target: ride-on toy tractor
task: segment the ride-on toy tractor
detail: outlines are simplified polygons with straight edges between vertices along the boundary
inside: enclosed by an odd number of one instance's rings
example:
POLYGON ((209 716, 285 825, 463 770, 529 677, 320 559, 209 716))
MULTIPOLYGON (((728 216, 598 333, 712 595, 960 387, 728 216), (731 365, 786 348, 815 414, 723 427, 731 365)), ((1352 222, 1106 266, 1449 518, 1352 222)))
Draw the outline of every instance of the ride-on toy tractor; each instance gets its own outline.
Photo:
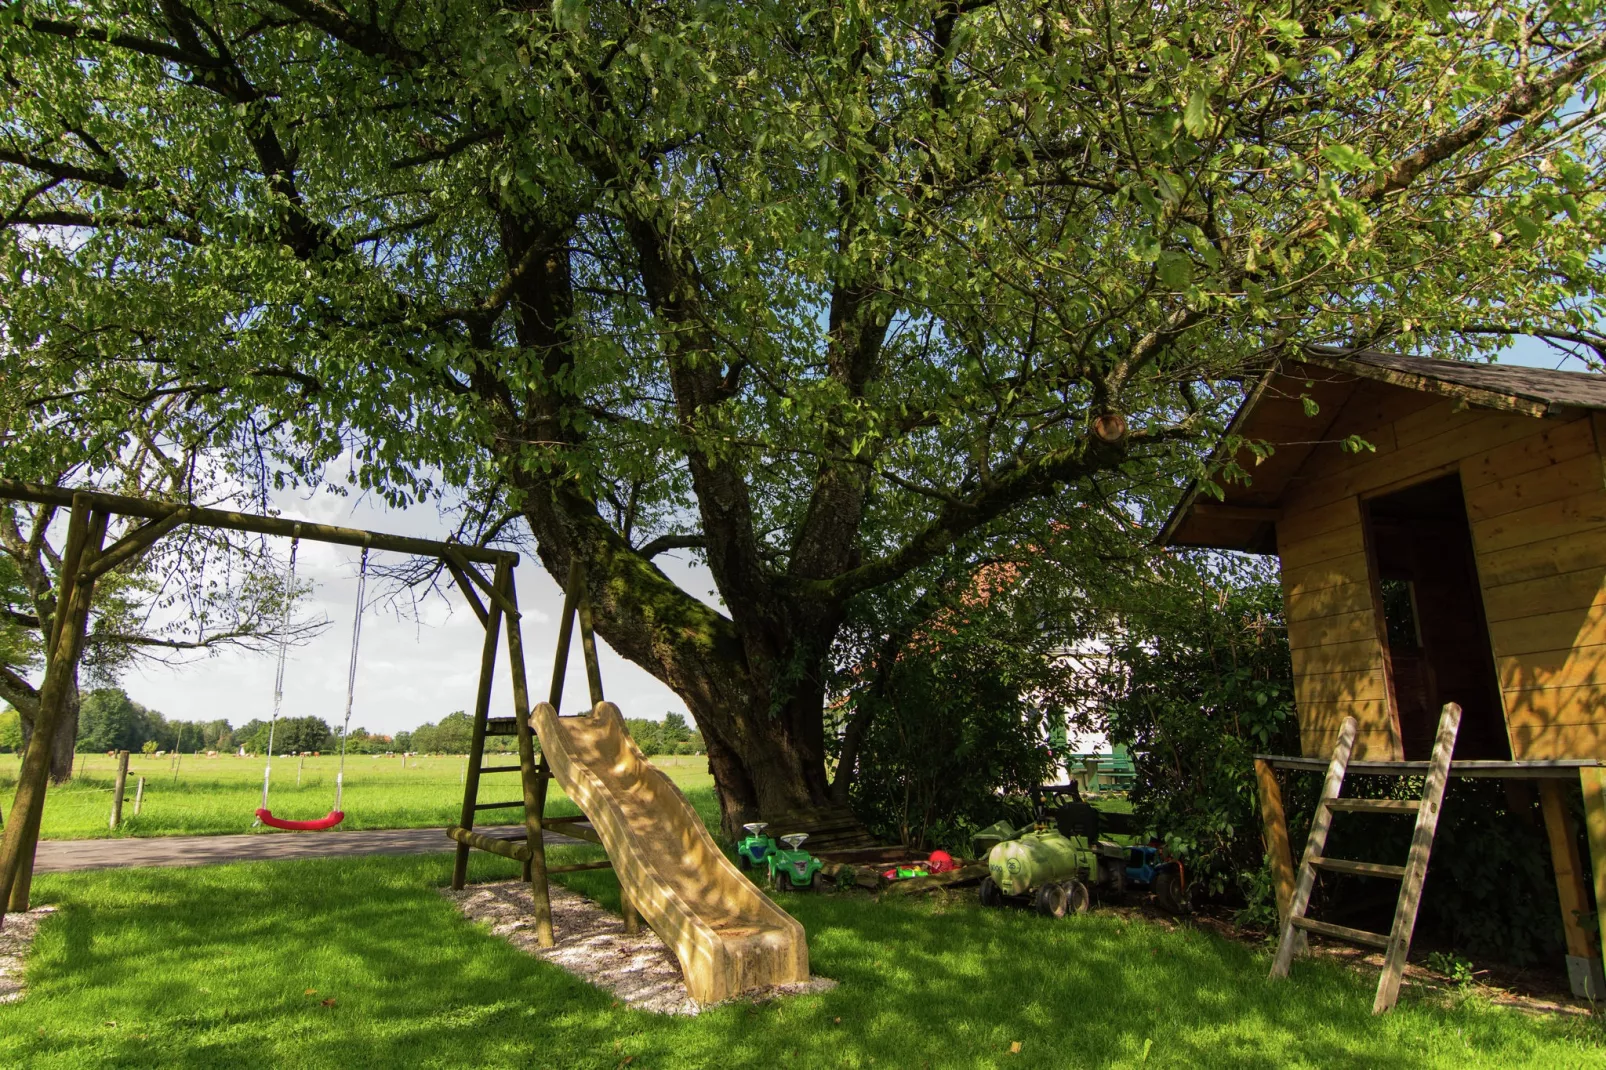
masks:
POLYGON ((802 844, 809 838, 807 833, 795 833, 782 836, 781 840, 785 848, 773 848, 765 855, 771 882, 777 890, 793 890, 816 889, 820 882, 819 875, 824 862, 801 849, 802 844))
POLYGON ((1031 902, 1041 914, 1058 917, 1086 910, 1093 896, 1116 897, 1135 884, 1153 888, 1160 907, 1174 913, 1187 912, 1187 897, 1180 863, 1165 857, 1158 844, 1127 847, 1099 839, 1101 818, 1131 819, 1126 815, 1105 815, 1080 799, 1073 787, 1065 792, 1043 794, 1069 794, 1071 799, 1050 813, 1039 794, 1035 800, 1036 822, 1032 828, 1016 831, 1001 823, 977 834, 977 845, 992 844, 987 854, 990 875, 981 883, 981 900, 985 906, 998 906, 1009 900, 1031 902))
POLYGON ((739 863, 744 870, 768 865, 768 856, 779 849, 774 839, 764 834, 768 823, 762 822, 743 824, 749 835, 739 841, 736 848, 739 863))
POLYGON ((1009 900, 1029 901, 1039 913, 1056 918, 1087 911, 1094 888, 1119 890, 1123 885, 1126 854, 1122 848, 1082 835, 1067 835, 1065 831, 1041 821, 1033 828, 1021 831, 997 843, 988 854, 989 876, 981 882, 980 897, 984 906, 997 907, 1009 900))

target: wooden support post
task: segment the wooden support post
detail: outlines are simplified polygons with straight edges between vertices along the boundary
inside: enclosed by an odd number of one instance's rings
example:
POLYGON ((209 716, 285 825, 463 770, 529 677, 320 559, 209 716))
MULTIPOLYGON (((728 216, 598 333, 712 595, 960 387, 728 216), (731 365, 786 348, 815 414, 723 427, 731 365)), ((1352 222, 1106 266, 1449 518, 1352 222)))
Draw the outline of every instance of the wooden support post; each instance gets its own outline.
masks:
POLYGON ((136 795, 134 807, 134 816, 140 816, 142 809, 143 797, 145 786, 145 778, 142 776, 137 779, 136 790, 136 795))
POLYGON ((592 707, 604 701, 604 695, 600 672, 600 666, 594 634, 592 613, 588 592, 582 579, 577 606, 577 616, 581 634, 582 649, 586 667, 589 693, 592 707))
POLYGON ((1310 859, 1322 856, 1331 821, 1331 812, 1327 804, 1340 794, 1359 725, 1354 717, 1346 717, 1341 726, 1316 810, 1290 905, 1288 921, 1283 925, 1277 953, 1270 974, 1274 978, 1287 977, 1293 956, 1305 947, 1301 932, 1293 924, 1294 919, 1304 916, 1314 886, 1315 874, 1310 859))
POLYGON ((1573 994, 1578 997, 1596 1000, 1606 994, 1606 978, 1602 974, 1601 955, 1586 920, 1588 904, 1584 867, 1577 844, 1577 831, 1569 808, 1563 780, 1546 779, 1539 782, 1540 798, 1556 884, 1566 942, 1568 975, 1573 994))
MULTIPOLYGON (((530 703, 519 616, 509 614, 506 618, 507 641, 524 805, 528 853, 525 862, 524 878, 530 882, 538 946, 551 947, 554 943, 544 839, 543 819, 549 780, 544 766, 537 768, 534 734, 530 722, 530 703)), ((517 595, 511 567, 498 565, 495 578, 496 588, 503 593, 507 603, 517 609, 517 595)))
MULTIPOLYGON (((488 717, 497 651, 501 636, 502 612, 501 605, 494 601, 488 606, 469 756, 469 763, 459 826, 467 830, 473 830, 480 772, 483 762, 486 722, 488 717)), ((459 840, 454 861, 452 889, 460 890, 464 887, 471 847, 459 840)))
POLYGON ((565 586, 565 596, 560 618, 555 659, 548 701, 556 713, 562 715, 561 704, 570 652, 576 609, 583 584, 583 569, 577 557, 573 557, 565 586))
POLYGON ((93 591, 93 579, 80 582, 79 573, 86 560, 93 560, 104 540, 108 516, 92 511, 88 495, 73 495, 60 579, 60 586, 47 654, 45 677, 40 692, 34 730, 24 754, 10 815, 0 840, 0 926, 8 910, 28 910, 34 857, 49 777, 55 731, 70 688, 74 686, 77 665, 81 654, 93 591))
MULTIPOLYGON (((562 714, 561 702, 574 627, 578 622, 587 674, 589 694, 593 708, 604 699, 584 568, 577 555, 572 557, 565 587, 565 599, 559 626, 557 650, 548 701, 556 713, 562 714)), ((626 935, 636 935, 639 931, 639 917, 621 883, 621 908, 626 935)))
MULTIPOLYGON (((1579 770, 1583 793, 1586 821, 1586 836, 1590 850, 1597 916, 1606 915, 1606 850, 1606 767, 1586 767, 1579 770)), ((1603 957, 1606 957, 1606 925, 1597 924, 1603 957)))
POLYGON ((1263 845, 1271 867, 1280 928, 1286 926, 1295 889, 1295 875, 1291 852, 1291 844, 1283 801, 1276 772, 1269 761, 1256 758, 1255 767, 1263 829, 1263 845))
POLYGON ((110 829, 114 830, 120 825, 127 778, 130 752, 122 749, 118 754, 118 762, 109 823, 110 829))

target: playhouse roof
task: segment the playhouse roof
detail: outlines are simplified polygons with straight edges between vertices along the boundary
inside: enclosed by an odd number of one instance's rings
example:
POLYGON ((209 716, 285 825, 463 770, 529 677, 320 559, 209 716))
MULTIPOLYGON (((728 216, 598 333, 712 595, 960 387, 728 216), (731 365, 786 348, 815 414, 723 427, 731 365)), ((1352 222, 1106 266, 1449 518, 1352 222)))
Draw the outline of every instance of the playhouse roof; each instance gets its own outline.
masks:
POLYGON ((1295 358, 1279 361, 1252 387, 1211 457, 1212 467, 1223 460, 1228 438, 1268 441, 1275 450, 1254 466, 1251 481, 1220 485, 1223 498, 1202 497, 1198 479, 1190 484, 1159 535, 1159 545, 1195 546, 1263 553, 1275 553, 1276 503, 1316 446, 1329 440, 1347 402, 1361 384, 1376 383, 1453 398, 1464 405, 1520 413, 1538 418, 1569 411, 1606 409, 1606 375, 1401 355, 1310 345, 1295 358), (1307 400, 1315 402, 1316 414, 1307 413, 1307 400))

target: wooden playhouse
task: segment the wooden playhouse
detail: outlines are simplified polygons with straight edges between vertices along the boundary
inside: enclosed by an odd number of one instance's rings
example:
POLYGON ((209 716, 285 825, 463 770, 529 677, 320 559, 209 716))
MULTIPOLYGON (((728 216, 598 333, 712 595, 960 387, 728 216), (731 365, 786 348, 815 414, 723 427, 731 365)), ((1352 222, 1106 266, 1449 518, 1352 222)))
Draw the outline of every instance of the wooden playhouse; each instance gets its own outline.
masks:
POLYGON ((1293 874, 1272 768, 1325 768, 1344 718, 1356 719, 1352 773, 1427 760, 1442 706, 1453 701, 1464 711, 1449 773, 1538 781, 1555 864, 1575 991, 1600 992, 1600 946, 1587 921, 1587 892, 1563 793, 1571 779, 1583 785, 1598 899, 1606 901, 1606 805, 1598 762, 1606 758, 1606 376, 1316 348, 1285 360, 1253 386, 1216 453, 1214 471, 1235 460, 1249 478, 1218 481, 1220 498, 1193 485, 1163 529, 1162 543, 1279 555, 1303 754, 1265 760, 1261 780, 1268 843, 1286 900, 1293 874), (1258 459, 1248 442, 1267 442, 1273 450, 1258 459))

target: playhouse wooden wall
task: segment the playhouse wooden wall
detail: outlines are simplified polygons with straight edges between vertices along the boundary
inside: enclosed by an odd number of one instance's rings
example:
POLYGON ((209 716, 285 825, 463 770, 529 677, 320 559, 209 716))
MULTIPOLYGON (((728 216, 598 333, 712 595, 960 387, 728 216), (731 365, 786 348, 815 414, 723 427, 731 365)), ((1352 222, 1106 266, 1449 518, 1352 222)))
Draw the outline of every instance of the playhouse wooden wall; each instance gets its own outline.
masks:
POLYGON ((1277 527, 1303 749, 1310 756, 1327 756, 1343 717, 1354 714, 1361 724, 1355 757, 1390 760, 1402 758, 1390 705, 1378 592, 1369 565, 1361 500, 1460 471, 1513 758, 1606 757, 1606 473, 1600 448, 1606 437, 1602 414, 1540 418, 1458 406, 1454 400, 1370 381, 1356 388, 1323 438, 1329 443, 1357 433, 1377 447, 1375 452, 1344 453, 1337 445, 1319 445, 1282 496, 1277 527))

